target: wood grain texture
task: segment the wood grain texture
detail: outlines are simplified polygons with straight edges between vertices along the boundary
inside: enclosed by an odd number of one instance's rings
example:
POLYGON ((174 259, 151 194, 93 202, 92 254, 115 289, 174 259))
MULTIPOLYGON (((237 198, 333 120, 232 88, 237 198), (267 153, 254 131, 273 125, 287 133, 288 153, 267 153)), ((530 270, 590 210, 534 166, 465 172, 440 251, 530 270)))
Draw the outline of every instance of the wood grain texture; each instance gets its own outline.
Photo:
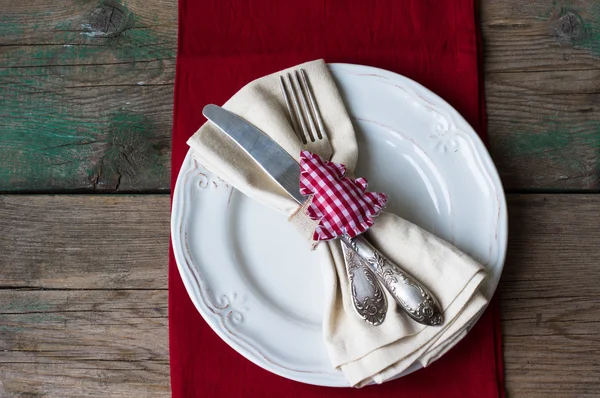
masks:
MULTIPOLYGON (((0 0, 0 153, 0 192, 168 192, 171 116, 176 47, 176 2, 163 0, 60 0, 50 3, 39 0, 23 2, 0 0)), ((485 52, 485 77, 489 119, 490 148, 508 190, 600 190, 600 93, 600 6, 594 1, 559 0, 555 1, 482 0, 480 8, 485 52)))
POLYGON ((169 233, 169 197, 162 195, 119 196, 25 196, 0 196, 0 329, 0 397, 25 396, 73 397, 91 396, 140 397, 170 396, 168 351, 167 276, 169 233))
POLYGON ((90 396, 115 397, 145 397, 170 396, 168 351, 167 290, 45 290, 17 289, 0 291, 0 397, 21 396, 76 397, 90 396))
MULTIPOLYGON (((3 287, 0 293, 0 396, 137 396, 168 396, 167 315, 166 268, 169 221, 169 197, 161 195, 125 196, 14 196, 0 196, 0 275, 3 287), (45 260, 40 272, 38 264, 41 257, 45 260), (76 233, 84 243, 75 238, 76 233)), ((507 390, 510 397, 595 397, 600 386, 599 368, 600 358, 600 298, 597 293, 600 282, 600 253, 597 249, 600 231, 596 218, 600 210, 600 201, 596 195, 531 195, 509 195, 510 231, 508 257, 500 286, 507 390)))
POLYGON ((599 190, 600 185, 600 3, 595 1, 557 0, 553 1, 481 0, 481 26, 484 38, 485 78, 490 148, 507 190, 599 190))
POLYGON ((507 391, 510 396, 543 397, 596 397, 600 388, 600 298, 597 291, 600 284, 600 251, 598 247, 600 232, 597 216, 600 211, 600 198, 596 195, 509 195, 510 230, 508 255, 500 287, 501 308, 507 391))
POLYGON ((92 289, 101 287, 107 289, 166 289, 169 245, 169 197, 149 195, 125 196, 91 196, 87 195, 65 196, 16 196, 0 196, 0 268, 0 287, 9 288, 19 287, 52 289, 66 288, 92 289))
POLYGON ((172 95, 175 65, 177 2, 160 0, 146 1, 60 0, 50 3, 38 0, 23 2, 0 0, 0 143, 0 192, 37 192, 90 191, 105 192, 168 191, 170 168, 170 138, 172 114, 172 95))

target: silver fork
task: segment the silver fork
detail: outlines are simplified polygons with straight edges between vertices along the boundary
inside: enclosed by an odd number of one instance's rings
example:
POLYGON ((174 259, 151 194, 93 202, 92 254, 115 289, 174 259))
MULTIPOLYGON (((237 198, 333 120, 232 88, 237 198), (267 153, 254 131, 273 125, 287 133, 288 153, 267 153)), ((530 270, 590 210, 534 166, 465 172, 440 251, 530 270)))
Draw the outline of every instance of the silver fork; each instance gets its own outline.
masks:
MULTIPOLYGON (((332 154, 332 148, 327 135, 311 89, 305 71, 301 69, 292 72, 280 77, 280 84, 295 133, 307 149, 325 159, 329 160, 332 154)), ((385 319, 387 311, 387 299, 377 278, 358 255, 344 243, 340 243, 342 248, 347 272, 351 288, 351 294, 354 307, 359 316, 367 322, 375 326, 380 325, 385 319)))
MULTIPOLYGON (((362 235, 352 238, 345 236, 340 237, 347 270, 350 281, 354 306, 358 314, 369 323, 377 326, 383 322, 387 309, 387 303, 380 284, 384 286, 398 304, 414 321, 427 325, 438 326, 443 323, 443 316, 438 302, 434 295, 421 283, 397 265, 388 259, 367 241, 362 235)), ((286 80, 280 75, 280 83, 295 132, 308 149, 329 160, 331 154, 331 147, 305 71, 301 69, 286 74, 286 80)))

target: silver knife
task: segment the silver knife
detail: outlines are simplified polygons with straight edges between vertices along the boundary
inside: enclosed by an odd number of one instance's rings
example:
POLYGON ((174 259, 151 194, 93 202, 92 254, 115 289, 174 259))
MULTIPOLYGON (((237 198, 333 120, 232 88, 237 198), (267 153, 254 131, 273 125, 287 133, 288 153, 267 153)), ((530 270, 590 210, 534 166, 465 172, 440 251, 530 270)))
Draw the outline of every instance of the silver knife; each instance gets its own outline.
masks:
MULTIPOLYGON (((220 107, 211 104, 204 107, 203 115, 237 144, 277 183, 300 204, 305 203, 306 197, 299 192, 300 166, 282 147, 260 130, 240 117, 220 107)), ((367 263, 369 267, 398 303, 414 321, 427 325, 436 326, 443 324, 443 317, 437 300, 428 289, 400 267, 393 263, 372 246, 365 238, 360 235, 354 238, 343 236, 339 239, 367 263)))

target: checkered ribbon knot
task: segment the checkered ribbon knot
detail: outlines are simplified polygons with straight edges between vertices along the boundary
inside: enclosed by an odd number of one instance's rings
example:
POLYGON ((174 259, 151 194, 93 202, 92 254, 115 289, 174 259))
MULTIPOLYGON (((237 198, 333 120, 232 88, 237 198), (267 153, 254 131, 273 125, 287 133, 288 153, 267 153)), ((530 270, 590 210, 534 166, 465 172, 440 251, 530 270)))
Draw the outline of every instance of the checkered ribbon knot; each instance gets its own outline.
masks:
POLYGON ((345 177, 346 169, 344 165, 327 161, 308 151, 302 151, 300 157, 300 194, 307 196, 312 195, 312 201, 305 211, 311 219, 320 221, 313 235, 313 240, 317 241, 334 239, 345 234, 354 237, 364 232, 374 223, 373 218, 378 215, 387 202, 387 197, 384 193, 370 192, 366 191, 368 184, 367 180, 363 178, 354 179, 345 177))

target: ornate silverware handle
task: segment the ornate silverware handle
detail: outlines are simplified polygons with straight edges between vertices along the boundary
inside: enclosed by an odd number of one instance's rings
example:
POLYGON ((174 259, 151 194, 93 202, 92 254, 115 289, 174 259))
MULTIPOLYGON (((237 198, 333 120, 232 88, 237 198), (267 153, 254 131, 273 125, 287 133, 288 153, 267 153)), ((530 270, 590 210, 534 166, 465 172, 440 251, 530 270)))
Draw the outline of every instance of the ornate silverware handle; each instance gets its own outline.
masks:
POLYGON ((441 325, 443 322, 443 318, 440 307, 437 300, 429 290, 422 284, 405 271, 395 264, 390 261, 375 249, 366 239, 361 236, 350 238, 344 235, 341 239, 343 243, 349 246, 359 256, 365 260, 365 262, 391 294, 399 305, 403 308, 412 319, 420 323, 433 326, 441 325))
POLYGON ((362 258, 357 255, 353 249, 343 242, 340 242, 344 256, 350 284, 352 301, 353 301, 354 308, 360 317, 373 326, 378 326, 384 322, 387 311, 387 302, 385 293, 377 278, 362 258))

